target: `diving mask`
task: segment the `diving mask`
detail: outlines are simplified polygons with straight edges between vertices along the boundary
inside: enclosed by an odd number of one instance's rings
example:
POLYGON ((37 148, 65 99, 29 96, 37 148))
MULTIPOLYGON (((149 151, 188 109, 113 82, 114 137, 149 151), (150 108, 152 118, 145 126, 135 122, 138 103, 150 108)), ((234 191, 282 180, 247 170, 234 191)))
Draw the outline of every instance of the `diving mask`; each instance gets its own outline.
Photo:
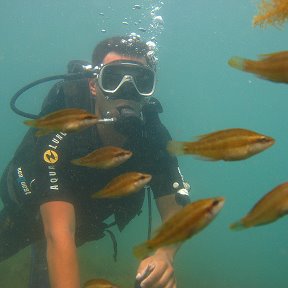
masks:
POLYGON ((121 87, 124 83, 128 82, 132 84, 141 96, 150 96, 154 93, 156 80, 155 76, 155 72, 150 68, 137 62, 129 61, 117 61, 101 66, 100 68, 96 67, 95 68, 96 75, 100 89, 104 92, 109 94, 113 94, 117 92, 121 87), (96 71, 99 70, 99 72, 96 71))

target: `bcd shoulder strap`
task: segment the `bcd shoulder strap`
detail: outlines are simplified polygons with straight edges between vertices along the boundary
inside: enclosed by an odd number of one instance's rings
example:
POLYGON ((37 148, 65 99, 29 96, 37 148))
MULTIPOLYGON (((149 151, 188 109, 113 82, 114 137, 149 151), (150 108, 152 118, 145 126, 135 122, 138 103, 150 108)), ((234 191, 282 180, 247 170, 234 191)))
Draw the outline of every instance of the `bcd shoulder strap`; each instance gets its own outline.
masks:
MULTIPOLYGON (((90 93, 88 79, 84 78, 85 79, 71 80, 64 80, 56 83, 51 89, 43 102, 40 115, 43 115, 51 113, 57 110, 68 108, 76 108, 83 109, 90 113, 95 113, 95 101, 94 97, 90 93)), ((68 63, 67 70, 68 68, 68 73, 75 73, 79 72, 84 71, 84 66, 90 63, 86 61, 77 60, 73 60, 68 63)))

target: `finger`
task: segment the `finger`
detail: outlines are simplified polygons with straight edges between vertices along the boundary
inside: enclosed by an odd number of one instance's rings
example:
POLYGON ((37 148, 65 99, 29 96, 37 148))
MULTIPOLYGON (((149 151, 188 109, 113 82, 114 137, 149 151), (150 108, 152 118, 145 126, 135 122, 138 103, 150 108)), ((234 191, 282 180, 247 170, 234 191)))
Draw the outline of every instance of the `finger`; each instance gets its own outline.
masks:
POLYGON ((168 285, 163 287, 167 288, 176 288, 176 282, 175 281, 171 281, 167 284, 168 285))
POLYGON ((150 275, 145 278, 140 284, 141 287, 144 288, 148 287, 150 288, 161 288, 161 287, 156 285, 155 287, 154 287, 155 283, 159 283, 159 281, 162 275, 158 273, 155 271, 153 272, 151 272, 150 275))
POLYGON ((143 280, 149 276, 154 269, 155 268, 155 264, 151 263, 149 263, 146 267, 143 272, 138 272, 136 276, 136 280, 139 282, 143 281, 143 280))
POLYGON ((160 285, 160 287, 167 288, 174 288, 175 286, 175 280, 174 276, 170 277, 162 277, 159 281, 160 284, 158 286, 160 285))
POLYGON ((155 285, 155 287, 154 286, 150 288, 177 288, 176 287, 175 279, 173 278, 169 280, 168 280, 167 284, 166 282, 162 282, 162 281, 161 279, 158 284, 157 282, 155 285))
POLYGON ((140 287, 159 288, 167 288, 171 286, 171 288, 173 288, 173 285, 175 282, 174 270, 168 267, 163 274, 155 273, 153 275, 153 273, 142 282, 141 283, 142 286, 140 287))

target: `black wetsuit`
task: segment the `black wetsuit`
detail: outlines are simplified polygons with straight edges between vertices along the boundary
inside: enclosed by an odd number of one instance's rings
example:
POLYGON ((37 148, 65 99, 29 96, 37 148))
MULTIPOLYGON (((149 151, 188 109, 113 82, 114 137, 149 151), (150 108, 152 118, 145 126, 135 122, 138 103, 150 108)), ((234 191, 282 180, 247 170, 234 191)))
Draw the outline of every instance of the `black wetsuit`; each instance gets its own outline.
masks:
MULTIPOLYGON (((4 260, 26 246, 44 238, 43 229, 39 212, 40 205, 47 202, 60 200, 72 203, 75 209, 76 219, 76 242, 77 246, 89 241, 98 239, 104 236, 104 231, 107 226, 104 221, 111 215, 115 215, 115 222, 121 231, 130 220, 140 213, 145 195, 143 190, 128 197, 116 199, 100 199, 92 200, 91 195, 101 189, 116 176, 129 171, 134 171, 152 174, 152 179, 149 185, 152 189, 155 198, 165 195, 175 193, 183 187, 183 180, 178 167, 177 159, 169 155, 166 150, 167 141, 171 138, 167 130, 162 124, 159 119, 158 113, 147 110, 145 114, 146 120, 141 132, 122 148, 133 151, 133 156, 125 163, 118 167, 108 170, 102 170, 84 167, 71 164, 71 160, 84 156, 103 145, 100 140, 95 126, 76 133, 53 133, 40 137, 35 137, 35 129, 30 128, 2 176, 0 187, 1 198, 4 204, 4 208, 0 215, 0 261, 4 260), (179 184, 177 189, 172 187, 175 181, 179 184)), ((58 86, 56 101, 53 105, 46 105, 41 114, 46 114, 56 109, 65 108, 61 90, 58 86)))

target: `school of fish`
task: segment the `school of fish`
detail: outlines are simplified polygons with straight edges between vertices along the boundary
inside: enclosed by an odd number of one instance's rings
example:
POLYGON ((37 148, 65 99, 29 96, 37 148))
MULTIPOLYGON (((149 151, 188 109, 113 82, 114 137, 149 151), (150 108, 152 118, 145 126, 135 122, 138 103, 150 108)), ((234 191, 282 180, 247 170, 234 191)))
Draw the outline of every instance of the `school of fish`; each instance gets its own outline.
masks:
MULTIPOLYGON (((276 142, 273 138, 247 129, 239 128, 230 128, 209 133, 198 137, 195 141, 183 142, 172 140, 167 143, 167 151, 172 155, 193 155, 205 160, 216 161, 237 161, 249 158, 271 147, 276 142)), ((133 254, 140 260, 152 253, 158 248, 183 242, 194 236, 210 224, 223 207, 225 201, 224 197, 213 197, 192 202, 187 205, 161 225, 153 238, 133 248, 133 254)), ((272 223, 288 213, 288 181, 276 187, 260 199, 248 213, 248 214, 238 221, 230 225, 231 230, 238 230, 272 223)), ((102 122, 97 116, 81 109, 64 109, 52 113, 35 120, 28 120, 23 123, 27 125, 38 129, 35 136, 40 136, 55 132, 77 132, 102 122)), ((254 74, 261 78, 278 83, 288 83, 288 50, 260 55, 260 60, 252 60, 239 57, 233 57, 227 62, 232 68, 254 74)), ((152 175, 132 171, 119 175, 113 179, 102 189, 92 194, 92 199, 125 197, 140 190, 151 181, 152 175)), ((75 165, 98 169, 109 169, 117 167, 133 157, 132 152, 118 147, 107 146, 98 149, 80 158, 70 161, 75 165)), ((264 27, 268 24, 279 26, 288 20, 288 0, 262 0, 259 9, 259 14, 253 18, 253 25, 264 27)), ((99 278, 88 280, 82 288, 120 288, 106 279, 99 278)))
MULTIPOLYGON (((230 225, 231 230, 241 230, 247 228, 273 223, 288 213, 288 182, 282 183, 284 184, 279 185, 262 197, 244 217, 238 221, 230 225)), ((231 67, 250 73, 254 74, 261 78, 278 83, 288 83, 288 50, 260 55, 260 59, 256 61, 239 57, 233 57, 227 62, 231 67)), ((259 7, 259 14, 253 17, 253 26, 259 25, 265 28, 268 24, 280 27, 288 20, 288 0, 261 0, 259 7)))

